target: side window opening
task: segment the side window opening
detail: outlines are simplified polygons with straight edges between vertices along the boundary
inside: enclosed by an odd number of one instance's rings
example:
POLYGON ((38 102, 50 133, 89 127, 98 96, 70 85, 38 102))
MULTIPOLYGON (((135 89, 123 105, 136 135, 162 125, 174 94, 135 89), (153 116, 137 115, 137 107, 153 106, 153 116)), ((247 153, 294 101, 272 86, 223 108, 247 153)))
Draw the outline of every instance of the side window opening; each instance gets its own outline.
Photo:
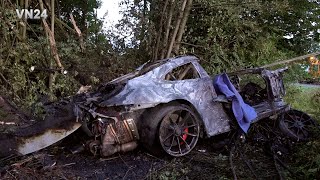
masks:
POLYGON ((187 63, 187 64, 180 66, 174 69, 167 74, 166 73, 165 80, 173 81, 180 80, 193 79, 200 78, 200 77, 197 71, 193 65, 192 63, 187 63))

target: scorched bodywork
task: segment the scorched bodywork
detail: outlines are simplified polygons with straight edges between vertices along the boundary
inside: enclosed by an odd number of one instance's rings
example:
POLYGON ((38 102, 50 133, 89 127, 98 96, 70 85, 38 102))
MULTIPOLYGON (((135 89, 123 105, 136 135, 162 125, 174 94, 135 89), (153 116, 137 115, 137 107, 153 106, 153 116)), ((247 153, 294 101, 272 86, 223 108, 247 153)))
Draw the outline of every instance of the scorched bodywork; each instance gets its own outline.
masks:
MULTIPOLYGON (((199 138, 213 136, 230 131, 236 122, 234 115, 231 110, 231 99, 215 90, 213 82, 214 77, 209 76, 199 63, 198 58, 194 56, 181 56, 172 58, 146 63, 133 72, 101 85, 95 91, 78 94, 61 104, 57 103, 56 111, 44 120, 24 129, 20 129, 10 134, 4 134, 0 140, 0 144, 11 143, 8 149, 1 148, 0 156, 6 156, 12 154, 25 154, 33 152, 45 147, 61 139, 70 134, 80 127, 85 134, 87 141, 78 149, 87 149, 93 153, 108 156, 118 152, 125 152, 135 149, 139 143, 155 154, 163 152, 172 156, 182 156, 188 154, 196 145, 199 138)), ((253 122, 271 117, 279 122, 280 128, 292 138, 296 140, 307 139, 306 133, 300 134, 291 127, 285 120, 291 117, 293 112, 299 112, 299 117, 310 119, 309 116, 299 111, 292 111, 289 106, 282 100, 285 92, 282 80, 282 74, 287 69, 280 69, 272 71, 261 68, 253 68, 227 74, 231 80, 231 87, 240 93, 239 98, 243 97, 245 102, 251 105, 257 115, 253 122), (250 82, 241 87, 238 77, 244 74, 255 74, 261 76, 267 87, 262 88, 258 85, 250 82), (259 97, 249 91, 253 88, 259 90, 259 97)), ((314 123, 305 123, 297 117, 291 121, 300 121, 298 129, 305 130, 314 123)))

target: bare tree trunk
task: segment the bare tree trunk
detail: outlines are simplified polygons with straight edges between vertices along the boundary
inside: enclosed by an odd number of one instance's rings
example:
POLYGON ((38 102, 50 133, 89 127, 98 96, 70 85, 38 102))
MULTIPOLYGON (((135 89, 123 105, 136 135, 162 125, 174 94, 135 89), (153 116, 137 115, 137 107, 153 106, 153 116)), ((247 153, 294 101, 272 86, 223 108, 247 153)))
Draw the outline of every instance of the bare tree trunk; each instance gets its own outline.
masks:
POLYGON ((44 25, 45 29, 49 35, 50 46, 51 48, 51 52, 56 62, 57 66, 61 69, 63 69, 63 67, 59 58, 59 56, 57 50, 56 43, 54 37, 54 36, 51 31, 46 21, 43 19, 42 21, 44 25))
POLYGON ((176 41, 176 46, 175 44, 174 52, 178 53, 180 47, 180 43, 182 38, 182 36, 185 30, 185 28, 187 21, 192 5, 193 0, 188 0, 188 1, 183 17, 178 33, 176 41))
POLYGON ((143 40, 144 42, 145 34, 146 26, 145 28, 146 24, 146 15, 147 5, 147 1, 145 0, 143 0, 143 13, 141 21, 141 28, 140 37, 139 37, 141 41, 140 44, 141 44, 143 40))
MULTIPOLYGON (((25 15, 26 12, 24 11, 21 21, 19 21, 17 25, 18 25, 19 34, 18 38, 21 42, 22 41, 25 39, 26 33, 26 17, 25 19, 26 15, 25 17, 26 13, 25 15)), ((17 6, 18 4, 21 9, 20 10, 24 8, 26 8, 26 2, 24 2, 28 0, 20 0, 19 4, 17 0, 17 6)))
MULTIPOLYGON (((54 21, 55 17, 54 10, 55 10, 54 5, 54 3, 55 5, 54 0, 51 0, 51 31, 54 37, 54 27, 55 19, 54 21)), ((54 82, 55 78, 55 74, 51 73, 50 72, 49 79, 49 89, 52 93, 52 86, 54 82)), ((49 64, 50 69, 52 69, 53 63, 51 57, 50 60, 50 66, 49 64)))
POLYGON ((70 14, 70 18, 73 25, 76 31, 80 41, 80 47, 82 51, 84 51, 84 47, 83 38, 81 31, 76 24, 76 23, 72 14, 70 14))
POLYGON ((61 18, 61 10, 60 9, 58 0, 55 0, 56 2, 58 14, 58 18, 61 18))
POLYGON ((166 58, 169 58, 171 54, 173 47, 173 46, 175 42, 176 36, 179 29, 181 20, 183 16, 183 12, 184 12, 186 6, 187 0, 184 0, 182 4, 181 9, 179 13, 178 19, 177 20, 176 25, 174 29, 174 31, 172 35, 170 43, 168 49, 167 53, 166 58))
MULTIPOLYGON (((57 50, 56 43, 54 38, 54 34, 51 31, 45 19, 43 18, 42 17, 42 22, 44 26, 44 28, 46 32, 48 35, 49 40, 51 49, 51 53, 55 60, 58 67, 59 67, 62 71, 63 67, 59 58, 59 56, 57 50)), ((39 0, 39 3, 41 12, 43 12, 44 8, 44 5, 42 0, 39 0)))
MULTIPOLYGON (((24 40, 26 37, 26 31, 27 23, 27 19, 24 19, 23 23, 24 21, 23 25, 24 24, 23 26, 22 33, 22 39, 24 40)), ((25 0, 24 4, 24 8, 27 9, 28 7, 28 0, 25 0)))
POLYGON ((43 0, 44 6, 45 7, 49 8, 46 10, 49 10, 51 13, 51 0, 43 0))
POLYGON ((160 21, 160 25, 159 30, 157 36, 155 51, 155 54, 153 59, 155 60, 158 59, 159 46, 161 38, 162 33, 161 33, 162 31, 163 21, 165 14, 166 10, 169 0, 166 0, 164 6, 161 17, 160 21))
POLYGON ((54 34, 54 27, 55 19, 55 15, 54 10, 55 12, 55 6, 54 8, 55 3, 54 0, 51 0, 51 29, 53 36, 54 34))
POLYGON ((171 5, 167 21, 166 27, 165 31, 166 30, 163 42, 163 47, 161 53, 161 58, 162 60, 165 56, 165 54, 167 47, 167 41, 168 43, 170 29, 172 18, 173 13, 174 9, 174 4, 175 0, 171 0, 171 5))

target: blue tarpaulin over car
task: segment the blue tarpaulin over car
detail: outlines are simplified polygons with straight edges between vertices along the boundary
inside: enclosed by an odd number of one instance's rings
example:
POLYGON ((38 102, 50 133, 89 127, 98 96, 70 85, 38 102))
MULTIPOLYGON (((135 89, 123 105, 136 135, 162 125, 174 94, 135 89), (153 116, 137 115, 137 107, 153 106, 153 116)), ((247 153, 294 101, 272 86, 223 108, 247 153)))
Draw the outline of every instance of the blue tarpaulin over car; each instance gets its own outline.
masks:
POLYGON ((227 75, 226 73, 215 76, 213 83, 214 83, 214 87, 217 93, 220 94, 225 95, 227 99, 232 101, 232 110, 237 121, 240 127, 246 134, 250 126, 251 121, 252 121, 257 117, 257 113, 255 112, 254 108, 245 103, 244 103, 243 99, 236 89, 230 81, 227 75))

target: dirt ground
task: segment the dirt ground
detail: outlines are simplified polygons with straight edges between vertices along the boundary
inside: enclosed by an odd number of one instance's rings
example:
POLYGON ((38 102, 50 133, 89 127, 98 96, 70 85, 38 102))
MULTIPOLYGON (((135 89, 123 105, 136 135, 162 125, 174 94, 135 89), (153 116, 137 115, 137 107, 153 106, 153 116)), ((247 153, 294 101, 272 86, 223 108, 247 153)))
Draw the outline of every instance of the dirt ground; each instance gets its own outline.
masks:
MULTIPOLYGON (((176 158, 169 157, 165 155, 161 157, 152 155, 140 146, 136 150, 122 154, 116 154, 110 157, 103 158, 98 156, 94 156, 90 153, 85 151, 75 154, 70 153, 75 147, 84 142, 83 133, 79 130, 63 140, 41 151, 25 156, 11 156, 0 159, 0 179, 160 179, 164 180, 171 179, 283 179, 320 179, 320 150, 319 131, 317 131, 318 137, 315 141, 295 143, 286 137, 277 127, 275 121, 267 119, 255 124, 251 128, 245 139, 239 137, 236 132, 231 132, 208 139, 200 139, 196 147, 192 152, 185 156, 176 158)), ((7 113, 1 115, 2 119, 7 119, 3 122, 16 122, 17 118, 21 121, 22 114, 12 111, 13 107, 3 101, 1 105, 2 109, 7 108, 11 111, 1 111, 7 113)), ((1 129, 1 131, 8 131, 8 129, 1 129)))
POLYGON ((231 140, 233 136, 232 134, 226 134, 214 138, 201 140, 193 151, 184 157, 172 158, 166 156, 160 157, 153 156, 141 147, 131 152, 123 154, 117 154, 111 157, 103 158, 84 152, 72 155, 71 150, 75 145, 78 140, 80 132, 77 132, 64 140, 48 148, 33 154, 21 157, 12 157, 0 159, 1 179, 43 179, 47 178, 52 179, 234 179, 235 177, 239 179, 279 179, 288 178, 299 179, 303 177, 291 171, 288 165, 292 160, 291 156, 294 144, 286 139, 273 138, 277 135, 269 135, 267 143, 263 138, 267 137, 260 128, 269 126, 261 125, 251 129, 255 129, 255 133, 249 133, 245 142, 231 140))

